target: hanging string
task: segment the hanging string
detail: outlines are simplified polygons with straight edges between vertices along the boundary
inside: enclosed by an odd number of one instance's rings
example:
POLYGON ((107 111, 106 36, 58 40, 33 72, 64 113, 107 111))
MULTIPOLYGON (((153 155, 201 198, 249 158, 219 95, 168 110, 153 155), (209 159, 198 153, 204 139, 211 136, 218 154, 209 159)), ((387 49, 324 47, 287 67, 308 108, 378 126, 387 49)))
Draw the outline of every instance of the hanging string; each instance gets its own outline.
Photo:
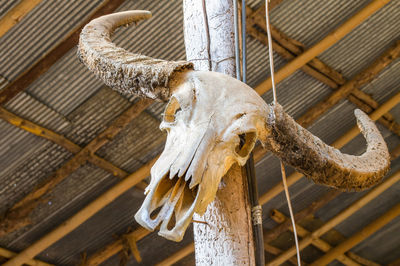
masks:
MULTIPOLYGON (((249 200, 251 205, 251 213, 253 237, 254 242, 255 264, 257 266, 265 265, 263 233, 262 220, 262 206, 259 204, 257 182, 255 173, 253 153, 250 153, 249 157, 244 167, 246 172, 249 196, 249 200)), ((238 13, 238 4, 236 0, 233 1, 234 13, 234 21, 235 43, 236 78, 246 83, 246 64, 247 66, 246 57, 246 1, 242 0, 241 21, 239 24, 238 13), (240 71, 239 25, 241 26, 242 34, 242 73, 240 71)), ((244 145, 245 141, 244 137, 240 137, 241 145, 244 145)))
POLYGON ((286 174, 284 165, 282 161, 280 161, 281 170, 283 183, 284 187, 285 194, 288 204, 289 211, 292 224, 296 247, 297 257, 298 265, 301 265, 300 254, 299 246, 298 241, 296 226, 294 218, 294 214, 293 214, 291 202, 289 192, 286 178, 286 174))
MULTIPOLYGON (((301 265, 300 252, 297 234, 296 226, 289 193, 286 177, 285 167, 282 161, 280 161, 281 170, 283 183, 285 194, 287 200, 291 221, 292 223, 295 242, 297 255, 297 261, 299 266, 301 265)), ((268 38, 269 56, 271 76, 273 95, 274 106, 276 103, 277 105, 276 86, 275 88, 274 72, 273 53, 271 33, 270 27, 268 6, 269 0, 265 0, 266 18, 267 32, 268 38)))
POLYGON ((274 103, 277 103, 277 99, 276 92, 274 76, 274 65, 273 58, 272 39, 270 29, 269 12, 268 8, 268 4, 269 0, 266 0, 265 8, 266 12, 266 17, 267 33, 268 39, 269 53, 269 57, 271 76, 272 85, 273 95, 273 99, 274 103))

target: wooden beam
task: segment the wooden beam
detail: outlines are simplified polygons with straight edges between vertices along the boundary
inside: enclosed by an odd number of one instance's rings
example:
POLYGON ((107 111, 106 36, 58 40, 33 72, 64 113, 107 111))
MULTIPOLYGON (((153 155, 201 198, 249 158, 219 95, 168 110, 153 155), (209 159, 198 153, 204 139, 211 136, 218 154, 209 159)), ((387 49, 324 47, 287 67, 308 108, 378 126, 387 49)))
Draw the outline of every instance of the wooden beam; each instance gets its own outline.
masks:
MULTIPOLYGON (((335 190, 331 190, 324 195, 320 198, 299 212, 295 214, 295 221, 300 221, 304 219, 318 210, 324 206, 339 195, 342 191, 335 190)), ((264 245, 267 244, 278 237, 282 233, 288 230, 288 228, 292 226, 290 220, 286 220, 279 223, 279 225, 272 229, 264 232, 264 245)), ((270 215, 271 216, 275 217, 278 215, 274 215, 274 209, 270 215)))
MULTIPOLYGON (((380 184, 372 189, 366 194, 362 197, 349 206, 344 210, 335 216, 319 228, 301 240, 299 241, 299 245, 300 251, 306 247, 311 244, 313 240, 320 237, 331 229, 335 226, 339 224, 359 210, 382 193, 393 185, 400 180, 400 171, 398 171, 391 176, 385 179, 385 181, 380 184)), ((279 265, 281 264, 296 254, 296 249, 293 245, 281 255, 270 262, 266 265, 279 265)), ((325 265, 323 264, 317 264, 320 265, 325 265)))
MULTIPOLYGON (((25 264, 33 266, 51 266, 54 264, 49 264, 45 262, 39 260, 33 259, 31 259, 27 261, 26 260, 25 264)), ((17 255, 17 253, 10 251, 4 248, 1 248, 0 246, 0 257, 6 258, 9 259, 17 255)))
POLYGON ((325 265, 329 263, 339 256, 341 255, 355 246, 390 222, 395 218, 400 215, 400 203, 396 205, 383 215, 371 223, 355 234, 350 237, 346 240, 337 246, 332 249, 327 253, 317 260, 312 263, 311 266, 325 265))
MULTIPOLYGON (((25 89, 44 73, 63 56, 78 44, 79 35, 83 27, 89 22, 95 18, 103 15, 111 13, 117 9, 125 0, 105 0, 92 12, 90 16, 74 29, 57 45, 26 71, 23 73, 12 82, 0 91, 0 105, 3 105, 13 98, 17 94, 25 89)), ((28 0, 23 2, 29 2, 28 0)))
MULTIPOLYGON (((5 216, 0 221, 0 237, 27 225, 27 218, 32 211, 39 204, 43 201, 45 195, 73 172, 89 161, 118 176, 125 177, 129 174, 94 154, 101 147, 112 140, 119 132, 149 106, 152 100, 140 100, 129 108, 115 120, 109 127, 90 142, 86 147, 82 148, 51 131, 38 126, 26 120, 21 120, 2 109, 0 115, 3 118, 17 126, 22 127, 30 132, 34 133, 55 141, 56 143, 69 148, 75 152, 75 156, 58 169, 55 173, 41 183, 36 188, 15 204, 8 210, 5 216)), ((143 189, 147 184, 140 182, 139 185, 143 189)))
POLYGON ((188 255, 193 253, 195 250, 195 248, 194 243, 191 243, 170 256, 160 262, 155 265, 158 266, 167 266, 172 265, 182 259, 188 255))
MULTIPOLYGON (((329 202, 338 196, 342 192, 338 190, 332 190, 323 195, 322 197, 315 201, 307 207, 299 212, 295 214, 295 220, 300 221, 311 215, 324 206, 329 202)), ((278 237, 282 233, 286 231, 291 225, 291 221, 287 220, 276 227, 268 231, 265 231, 264 236, 264 244, 267 244, 278 237)), ((400 156, 399 149, 400 151, 400 144, 390 152, 391 159, 392 161, 396 159, 400 156)))
MULTIPOLYGON (((372 113, 368 116, 374 121, 375 121, 390 110, 400 102, 400 93, 398 93, 382 105, 372 113)), ((359 130, 357 126, 355 126, 342 136, 330 145, 336 148, 340 149, 354 138, 359 134, 359 130)), ((283 186, 282 182, 280 182, 267 192, 260 197, 260 204, 264 204, 276 196, 283 191, 283 186)), ((287 177, 288 186, 290 186, 299 180, 304 176, 297 172, 296 172, 287 177)), ((254 156, 258 159, 259 157, 254 156)))
MULTIPOLYGON (((279 255, 284 251, 271 245, 268 244, 264 246, 266 252, 271 253, 271 254, 276 256, 279 255)), ((293 265, 297 265, 298 263, 296 258, 294 257, 293 257, 288 260, 288 261, 292 263, 293 265)), ((301 261, 302 266, 303 265, 307 265, 308 264, 303 261, 301 261)))
MULTIPOLYGON (((337 42, 371 15, 388 3, 391 0, 373 0, 366 6, 352 17, 344 23, 338 28, 332 32, 323 39, 296 58, 288 63, 285 67, 279 70, 275 74, 275 82, 278 83, 286 78, 303 66, 308 62, 327 49, 337 42)), ((263 94, 269 90, 270 90, 272 86, 270 77, 258 86, 254 89, 260 94, 263 94)))
MULTIPOLYGON (((314 238, 311 244, 320 250, 324 252, 327 252, 332 249, 332 246, 327 242, 319 238, 314 238)), ((270 218, 271 216, 271 219, 278 223, 282 223, 286 221, 290 221, 284 214, 275 209, 271 212, 270 218)), ((336 259, 345 265, 352 266, 359 266, 361 265, 345 255, 341 254, 336 259)), ((301 238, 305 237, 311 233, 303 227, 297 223, 296 228, 298 236, 303 237, 301 238)), ((289 230, 293 233, 293 228, 289 226, 289 230)))
POLYGON ((41 0, 23 0, 14 7, 3 16, 0 20, 0 37, 1 37, 7 33, 12 27, 18 23, 33 9, 39 4, 43 1, 41 0))
MULTIPOLYGON (((96 265, 100 264, 112 256, 121 251, 123 247, 120 239, 118 239, 90 257, 88 261, 90 262, 89 265, 96 265)), ((329 201, 335 197, 338 191, 331 191, 305 209, 295 215, 296 220, 300 220, 320 208, 329 201)), ((371 117, 371 119, 375 120, 385 113, 398 103, 400 102, 400 93, 395 97, 394 97, 376 110, 371 117)), ((281 182, 260 197, 260 204, 264 204, 283 191, 283 186, 281 182)), ((285 226, 279 226, 276 228, 276 232, 270 231, 264 233, 264 238, 265 244, 267 244, 274 239, 290 225, 290 222, 285 222, 285 226)), ((338 147, 342 147, 356 136, 354 128, 333 143, 338 147)), ((288 184, 289 186, 303 177, 302 174, 296 172, 288 177, 288 184)), ((397 151, 400 150, 400 145, 391 152, 392 161, 400 155, 400 151, 397 155, 397 151)))
POLYGON ((298 119, 299 123, 305 127, 310 125, 320 116, 325 112, 336 104, 342 99, 350 95, 351 92, 357 89, 373 80, 384 68, 400 56, 400 41, 397 41, 394 45, 385 52, 374 62, 369 66, 358 74, 351 80, 347 82, 337 90, 330 95, 326 98, 308 110, 298 119))
POLYGON ((379 266, 381 265, 372 261, 362 257, 352 252, 347 252, 346 254, 348 257, 362 265, 367 266, 379 266))
POLYGON ((2 107, 0 107, 0 118, 9 123, 21 129, 31 133, 35 135, 46 139, 52 141, 52 142, 61 146, 72 153, 75 154, 81 151, 80 146, 74 143, 67 139, 63 136, 54 132, 54 131, 44 128, 28 120, 22 118, 8 111, 2 107))
MULTIPOLYGON (((356 26, 354 24, 360 23, 360 20, 366 19, 368 15, 373 13, 389 1, 386 0, 379 3, 376 3, 379 1, 374 1, 370 4, 348 21, 341 27, 329 35, 330 37, 328 39, 333 37, 335 33, 341 35, 350 27, 356 26)), ((16 261, 23 261, 30 256, 35 256, 37 246, 43 247, 52 244, 51 240, 52 238, 51 234, 45 236, 40 240, 24 251, 22 255, 17 258, 16 261), (44 243, 49 242, 46 244, 44 243)), ((314 48, 314 46, 311 51, 306 52, 302 55, 302 59, 294 63, 293 64, 294 60, 286 66, 281 69, 284 73, 289 72, 293 73, 297 69, 305 63, 299 63, 312 54, 317 50, 323 49, 320 47, 314 48)), ((264 195, 263 201, 265 200, 274 193, 279 194, 283 190, 282 186, 278 184, 278 187, 275 187, 273 192, 268 195, 264 195)), ((262 94, 266 87, 265 84, 270 84, 270 82, 265 81, 262 85, 258 87, 258 92, 262 94)), ((288 178, 288 184, 294 184, 296 177, 289 180, 288 178)), ((149 173, 141 172, 142 178, 143 179, 147 177, 149 173)), ((57 230, 57 234, 61 234, 59 230, 65 226, 61 225, 54 230, 57 230)), ((76 216, 80 216, 80 211, 70 219, 76 216)), ((300 175, 296 181, 303 176, 299 174, 300 175)), ((357 135, 357 131, 352 133, 357 135)), ((373 113, 378 113, 378 110, 373 113)), ((68 231, 64 234, 66 234, 70 231, 68 231)), ((136 172, 135 173, 140 174, 136 172)))
MULTIPOLYGON (((82 149, 80 146, 74 143, 63 136, 53 131, 46 128, 40 126, 28 120, 22 118, 8 111, 2 107, 0 107, 0 118, 9 123, 21 129, 31 133, 35 135, 46 139, 63 147, 72 153, 75 154, 79 153, 82 149)), ((93 164, 114 175, 120 178, 124 178, 130 174, 128 173, 109 162, 98 156, 94 153, 90 153, 92 154, 88 154, 88 161, 93 164)), ((138 188, 144 190, 147 184, 142 182, 138 184, 138 188)))
MULTIPOLYGON (((306 73, 330 87, 336 90, 347 82, 341 74, 317 58, 314 58, 300 69, 306 73)), ((271 28, 273 40, 273 47, 276 52, 286 59, 291 60, 303 53, 305 47, 302 43, 290 38, 272 26, 271 28)), ((250 15, 247 19, 247 30, 250 35, 258 40, 265 45, 268 46, 268 42, 266 33, 265 16, 265 12, 259 12, 259 9, 252 11, 249 7, 247 11, 250 15), (264 32, 260 32, 259 28, 265 31, 264 32)), ((369 113, 376 109, 379 104, 369 95, 363 92, 359 88, 355 88, 346 98, 353 103, 366 113, 369 113)), ((395 120, 391 114, 387 113, 381 118, 378 121, 394 133, 400 136, 400 125, 395 120)))
POLYGON ((4 264, 8 266, 15 265, 21 265, 30 259, 34 257, 72 231, 114 200, 119 196, 143 180, 143 176, 148 174, 152 166, 157 159, 156 157, 143 166, 137 171, 126 178, 108 190, 74 215, 65 221, 57 227, 35 242, 30 246, 4 264))
MULTIPOLYGON (((333 92, 326 98, 315 105, 306 111, 301 117, 296 120, 302 127, 307 127, 313 123, 317 119, 323 115, 328 109, 332 107, 337 103, 343 98, 348 96, 352 90, 358 89, 361 85, 372 80, 383 68, 392 62, 396 57, 398 58, 400 54, 400 41, 397 41, 394 45, 387 50, 376 60, 364 70, 359 73, 355 77, 333 92)), ((256 161, 262 158, 267 152, 259 146, 254 149, 254 157, 256 161)), ((297 173, 298 180, 300 177, 297 173)))
MULTIPOLYGON (((122 250, 123 246, 122 242, 122 238, 119 238, 99 251, 94 254, 90 257, 87 260, 88 265, 98 265, 105 261, 122 250)), ((149 234, 151 233, 151 232, 142 227, 141 227, 126 235, 126 236, 130 237, 131 236, 138 241, 139 241, 149 234)))

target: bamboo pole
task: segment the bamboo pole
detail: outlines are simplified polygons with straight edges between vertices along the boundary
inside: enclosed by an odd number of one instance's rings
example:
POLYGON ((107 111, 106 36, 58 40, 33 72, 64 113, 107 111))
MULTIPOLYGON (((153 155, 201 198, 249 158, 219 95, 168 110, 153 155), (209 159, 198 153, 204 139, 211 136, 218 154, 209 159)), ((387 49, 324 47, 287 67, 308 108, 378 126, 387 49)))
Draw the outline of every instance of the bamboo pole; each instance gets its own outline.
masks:
MULTIPOLYGON (((327 251, 332 250, 332 246, 327 242, 319 238, 314 238, 311 244, 317 248, 324 252, 329 252, 327 251)), ((352 266, 359 266, 361 265, 350 258, 343 254, 339 254, 336 259, 345 265, 352 266)), ((285 215, 277 210, 273 210, 273 211, 270 216, 274 221, 281 224, 288 220, 289 220, 285 215)), ((297 232, 300 237, 305 237, 310 234, 310 232, 300 225, 296 223, 296 226, 297 232)), ((293 228, 289 226, 289 230, 293 232, 293 228)))
POLYGON ((400 203, 396 205, 383 215, 346 240, 334 248, 317 260, 311 264, 312 266, 325 265, 329 263, 333 260, 364 240, 365 239, 370 236, 377 231, 390 222, 400 214, 400 203))
MULTIPOLYGON (((53 266, 53 264, 49 264, 45 262, 39 260, 33 259, 31 259, 27 261, 26 260, 25 264, 33 266, 53 266)), ((6 258, 11 258, 17 255, 17 253, 10 251, 4 248, 1 248, 0 246, 0 256, 6 258)))
POLYGON ((0 23, 0 37, 1 37, 7 33, 10 29, 20 21, 34 8, 43 1, 41 0, 22 0, 21 2, 14 7, 1 18, 0 23))
MULTIPOLYGON (((342 38, 360 24, 371 15, 391 1, 389 0, 373 0, 365 7, 338 28, 312 47, 296 58, 290 62, 281 69, 275 73, 275 82, 277 83, 281 81, 289 76, 308 62, 321 53, 330 47, 342 38)), ((269 90, 270 90, 272 86, 271 82, 271 78, 269 78, 263 82, 255 89, 259 94, 263 94, 269 90)))
MULTIPOLYGON (((323 225, 318 229, 313 232, 299 242, 299 247, 301 251, 303 249, 312 243, 314 239, 318 238, 327 232, 335 226, 339 224, 378 196, 382 193, 387 189, 400 180, 400 170, 399 170, 380 184, 371 190, 365 195, 361 198, 352 204, 340 213, 331 219, 323 225)), ((285 251, 284 253, 267 264, 271 266, 275 265, 279 265, 283 263, 291 257, 296 254, 296 249, 294 246, 285 251)))

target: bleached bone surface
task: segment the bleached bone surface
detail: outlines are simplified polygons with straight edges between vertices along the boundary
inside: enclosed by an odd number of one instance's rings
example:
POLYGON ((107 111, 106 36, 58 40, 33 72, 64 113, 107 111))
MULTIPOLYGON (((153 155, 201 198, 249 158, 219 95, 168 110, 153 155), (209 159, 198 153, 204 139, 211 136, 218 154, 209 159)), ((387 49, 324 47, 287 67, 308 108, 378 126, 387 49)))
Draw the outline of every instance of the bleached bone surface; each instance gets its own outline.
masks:
POLYGON ((164 150, 160 157, 151 170, 151 183, 146 190, 147 196, 142 206, 135 217, 139 223, 152 230, 162 222, 159 234, 169 239, 180 240, 194 213, 203 213, 210 202, 213 201, 219 184, 222 177, 236 161, 239 165, 244 165, 258 137, 265 135, 265 123, 269 108, 265 102, 249 87, 237 80, 223 74, 212 72, 193 72, 186 73, 183 84, 173 91, 170 101, 166 108, 160 128, 168 133, 167 142, 164 150), (240 148, 240 135, 246 135, 246 143, 240 148), (151 214, 164 203, 157 216, 151 219, 151 214), (172 216, 173 211, 175 216, 175 225, 172 216), (168 230, 168 222, 171 226, 168 230))
POLYGON ((148 11, 129 11, 102 17, 91 22, 82 31, 78 53, 83 63, 107 84, 122 92, 129 92, 152 98, 169 101, 160 127, 168 132, 167 143, 161 156, 151 170, 151 182, 146 191, 147 195, 142 206, 135 216, 136 220, 151 231, 161 224, 160 235, 175 241, 181 240, 194 212, 202 214, 208 205, 214 198, 221 178, 236 161, 240 165, 244 164, 257 139, 265 146, 284 161, 318 183, 341 189, 360 190, 368 188, 380 181, 389 168, 389 153, 382 137, 373 122, 360 110, 355 111, 359 126, 367 142, 367 151, 361 156, 346 155, 326 144, 296 123, 279 105, 275 106, 267 105, 251 88, 237 80, 223 74, 189 70, 193 66, 187 62, 167 62, 131 53, 115 46, 110 40, 110 35, 115 28, 150 16, 148 11), (243 147, 239 145, 239 135, 245 135, 246 142, 243 147))

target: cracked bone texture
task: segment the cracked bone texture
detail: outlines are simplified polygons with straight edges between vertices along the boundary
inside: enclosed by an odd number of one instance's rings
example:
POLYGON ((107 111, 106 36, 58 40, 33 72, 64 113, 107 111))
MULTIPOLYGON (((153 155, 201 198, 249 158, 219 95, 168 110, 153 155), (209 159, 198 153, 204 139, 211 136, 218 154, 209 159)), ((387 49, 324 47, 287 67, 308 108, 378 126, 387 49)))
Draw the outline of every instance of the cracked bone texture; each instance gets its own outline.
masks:
POLYGON ((93 20, 85 26, 81 33, 78 48, 78 58, 99 78, 108 86, 122 93, 148 97, 154 99, 165 101, 169 99, 169 89, 170 83, 174 78, 175 74, 192 68, 192 64, 184 61, 168 61, 156 59, 146 56, 132 53, 122 48, 116 46, 111 40, 111 35, 117 27, 152 17, 150 11, 127 11, 104 16, 93 20))
POLYGON ((270 132, 265 143, 265 148, 271 151, 286 163, 292 166, 316 183, 325 185, 344 190, 353 190, 357 191, 366 189, 376 184, 386 174, 389 169, 389 155, 385 141, 374 124, 365 113, 360 110, 356 109, 355 113, 358 125, 367 142, 367 149, 365 153, 360 156, 355 156, 341 153, 339 150, 327 145, 321 140, 295 122, 294 119, 284 112, 282 107, 278 104, 274 107, 274 114, 269 117, 268 124, 270 128, 270 132))
POLYGON ((205 211, 209 203, 214 200, 221 179, 235 162, 243 166, 253 148, 259 132, 265 131, 265 122, 269 109, 266 103, 249 87, 241 82, 226 75, 214 72, 191 71, 185 75, 182 84, 173 91, 162 122, 160 128, 168 133, 165 149, 151 171, 151 183, 146 190, 147 194, 145 201, 135 217, 138 222, 150 230, 154 230, 163 220, 159 234, 165 237, 176 241, 181 239, 186 228, 190 223, 194 212, 201 214, 205 211), (174 187, 180 186, 178 182, 185 182, 188 190, 180 194, 181 199, 175 200, 174 187), (169 230, 167 226, 171 219, 170 213, 174 209, 176 226, 169 230), (248 134, 247 141, 243 147, 239 146, 241 134, 248 134), (153 212, 162 205, 157 217, 151 217, 153 212), (160 218, 160 216, 168 216, 168 219, 160 218))
POLYGON ((256 92, 245 84, 229 76, 214 72, 189 70, 193 66, 187 62, 168 62, 130 53, 112 44, 109 37, 115 28, 150 16, 148 11, 129 11, 101 17, 88 24, 81 35, 79 47, 79 56, 86 66, 98 76, 108 85, 118 90, 159 100, 169 100, 160 128, 168 133, 165 149, 151 171, 151 182, 146 191, 146 197, 135 218, 141 225, 150 230, 160 227, 159 234, 174 241, 180 241, 194 213, 203 214, 208 204, 214 200, 221 179, 234 163, 244 164, 257 139, 286 163, 294 167, 315 182, 340 189, 359 190, 368 188, 380 181, 389 168, 389 155, 383 139, 373 122, 363 112, 356 110, 358 124, 367 141, 367 151, 361 156, 346 155, 326 144, 296 123, 280 106, 267 105, 256 92), (243 147, 239 146, 239 138, 242 134, 246 135, 246 142, 243 147))

